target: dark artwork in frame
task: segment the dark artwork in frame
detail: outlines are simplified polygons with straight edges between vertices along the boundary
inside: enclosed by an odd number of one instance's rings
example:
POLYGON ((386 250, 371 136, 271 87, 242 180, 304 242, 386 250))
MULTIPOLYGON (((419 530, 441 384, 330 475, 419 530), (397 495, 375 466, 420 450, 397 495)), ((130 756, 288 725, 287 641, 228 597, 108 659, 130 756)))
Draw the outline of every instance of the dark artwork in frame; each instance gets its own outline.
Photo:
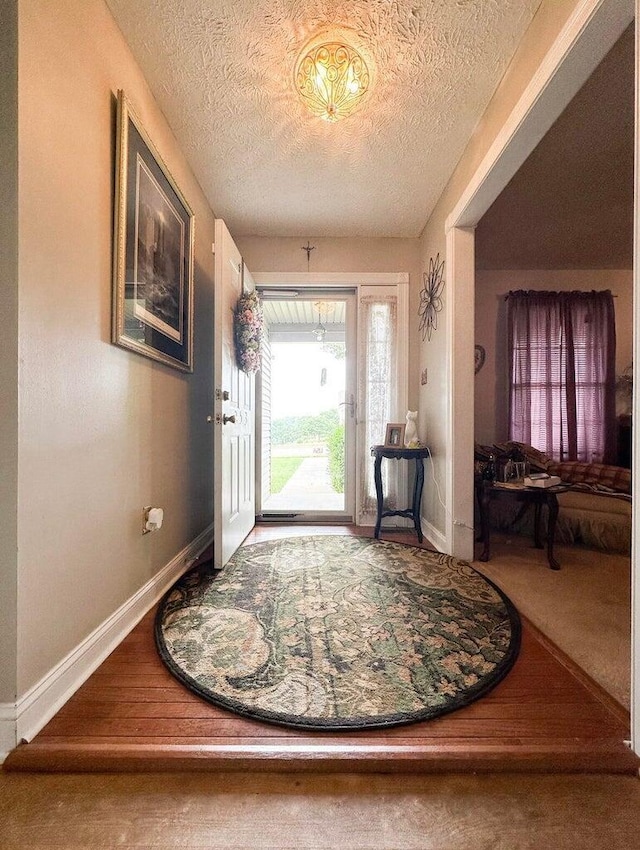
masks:
POLYGON ((113 304, 112 342, 189 373, 193 368, 193 270, 194 214, 130 106, 123 92, 118 91, 113 304))

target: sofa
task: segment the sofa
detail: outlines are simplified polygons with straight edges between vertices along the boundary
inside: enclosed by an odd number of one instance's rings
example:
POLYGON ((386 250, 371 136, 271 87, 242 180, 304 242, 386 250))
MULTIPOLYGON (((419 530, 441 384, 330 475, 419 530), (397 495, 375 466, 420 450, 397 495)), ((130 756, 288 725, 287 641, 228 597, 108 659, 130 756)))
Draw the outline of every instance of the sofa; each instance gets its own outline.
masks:
MULTIPOLYGON (((500 480, 505 464, 511 459, 525 459, 531 472, 543 472, 561 477, 562 481, 572 485, 570 490, 558 495, 559 512, 556 529, 556 541, 569 544, 578 543, 604 551, 631 554, 631 473, 629 469, 613 465, 575 461, 556 462, 532 446, 513 441, 488 445, 475 444, 476 475, 482 475, 492 454, 495 461, 496 475, 500 480)), ((519 506, 510 500, 496 500, 491 507, 491 525, 496 528, 530 535, 533 530, 533 510, 519 516, 519 506)), ((546 524, 546 514, 541 520, 546 524)))

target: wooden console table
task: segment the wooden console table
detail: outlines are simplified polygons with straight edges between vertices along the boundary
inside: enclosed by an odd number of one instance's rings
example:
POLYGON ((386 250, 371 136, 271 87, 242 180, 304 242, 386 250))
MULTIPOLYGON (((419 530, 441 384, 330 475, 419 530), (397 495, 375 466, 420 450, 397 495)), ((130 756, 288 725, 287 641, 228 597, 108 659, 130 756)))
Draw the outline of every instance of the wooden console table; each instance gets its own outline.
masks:
POLYGON ((420 509, 424 478, 424 460, 429 454, 429 449, 425 447, 414 448, 392 447, 377 445, 371 448, 371 453, 374 458, 374 477, 377 501, 377 518, 374 535, 377 540, 380 536, 382 519, 391 516, 399 516, 413 520, 419 543, 423 541, 423 536, 420 521, 420 509), (383 458, 398 460, 400 459, 415 460, 416 467, 412 507, 404 510, 383 510, 384 501, 381 466, 383 458))
POLYGON ((522 503, 522 507, 514 522, 522 516, 529 506, 533 505, 535 510, 534 519, 534 545, 538 548, 544 548, 540 533, 541 512, 543 505, 548 509, 547 556, 549 567, 554 570, 560 570, 560 565, 553 553, 556 523, 559 509, 557 495, 571 489, 571 484, 563 483, 547 488, 527 487, 523 485, 509 486, 494 482, 481 480, 476 483, 476 489, 480 513, 481 531, 480 541, 485 544, 478 560, 485 562, 490 559, 490 501, 497 497, 508 497, 522 503))

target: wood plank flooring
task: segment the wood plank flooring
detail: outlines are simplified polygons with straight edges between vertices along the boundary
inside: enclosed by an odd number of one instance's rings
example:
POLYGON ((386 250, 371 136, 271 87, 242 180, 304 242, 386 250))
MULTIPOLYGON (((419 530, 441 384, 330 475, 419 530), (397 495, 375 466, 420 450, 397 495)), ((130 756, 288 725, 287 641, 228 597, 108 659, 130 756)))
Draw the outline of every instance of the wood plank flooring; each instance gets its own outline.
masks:
MULTIPOLYGON (((21 744, 5 761, 4 770, 90 772, 222 770, 344 772, 384 772, 515 771, 635 773, 640 763, 623 742, 629 736, 629 714, 582 673, 529 623, 524 623, 521 655, 509 675, 485 697, 467 707, 434 720, 385 730, 354 733, 310 732, 245 719, 206 703, 188 691, 169 674, 157 655, 154 643, 152 610, 31 743, 21 744)), ((362 534, 364 530, 351 527, 303 527, 258 526, 247 540, 246 544, 283 536, 330 533, 362 534)), ((415 536, 405 533, 385 534, 384 538, 415 544, 415 536)))

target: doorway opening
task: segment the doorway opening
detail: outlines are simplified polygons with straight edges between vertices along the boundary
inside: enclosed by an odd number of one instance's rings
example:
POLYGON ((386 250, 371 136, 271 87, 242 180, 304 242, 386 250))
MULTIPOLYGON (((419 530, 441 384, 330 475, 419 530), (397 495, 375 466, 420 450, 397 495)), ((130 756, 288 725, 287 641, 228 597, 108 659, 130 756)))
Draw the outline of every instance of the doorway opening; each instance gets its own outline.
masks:
MULTIPOLYGON (((448 317, 451 400, 449 411, 449 447, 443 462, 447 467, 447 503, 464 512, 464 522, 472 525, 473 494, 466 471, 474 443, 473 418, 474 402, 467 389, 474 384, 473 368, 475 271, 475 228, 547 131, 557 122, 560 114, 631 22, 634 5, 616 0, 589 3, 569 20, 547 54, 537 73, 499 133, 446 220, 447 239, 446 262, 451 273, 449 295, 451 307, 448 317)), ((639 658, 632 635, 631 735, 633 752, 639 753, 640 729, 638 707, 640 692, 633 684, 638 682, 639 658)), ((460 557, 473 548, 470 534, 459 541, 452 519, 447 530, 447 550, 460 557)), ((633 312, 637 321, 638 267, 633 263, 633 312)), ((637 603, 631 607, 632 634, 637 634, 640 614, 637 603)), ((638 510, 634 500, 632 523, 632 546, 637 542, 638 510)), ((638 588, 639 573, 632 558, 632 596, 638 588)), ((635 155, 638 156, 637 101, 635 107, 635 155)), ((638 183, 636 174, 634 201, 637 224, 638 212, 638 183)), ((637 33, 635 34, 635 80, 638 76, 637 33)), ((484 314, 482 328, 491 328, 491 317, 484 314)), ((513 276, 507 264, 508 289, 513 287, 513 276)), ((633 349, 638 354, 638 334, 633 335, 633 349)), ((511 197, 510 209, 521 208, 511 197)), ((567 150, 572 148, 566 137, 562 144, 567 150)), ((588 146, 593 155, 593 131, 588 146)), ((564 215, 566 221, 573 222, 573 215, 564 215)), ((574 189, 573 195, 582 199, 582 194, 574 189)), ((526 245, 533 245, 527 232, 526 245)), ((566 240, 559 239, 555 244, 564 245, 566 240)), ((583 119, 587 111, 581 108, 580 114, 583 119)), ((502 238, 499 244, 506 245, 509 241, 502 238)), ((518 269, 528 269, 527 263, 518 269)))
POLYGON ((265 317, 266 339, 259 385, 258 407, 260 423, 258 481, 261 519, 351 521, 354 513, 355 371, 355 293, 324 290, 271 294, 266 289, 262 293, 265 317))

